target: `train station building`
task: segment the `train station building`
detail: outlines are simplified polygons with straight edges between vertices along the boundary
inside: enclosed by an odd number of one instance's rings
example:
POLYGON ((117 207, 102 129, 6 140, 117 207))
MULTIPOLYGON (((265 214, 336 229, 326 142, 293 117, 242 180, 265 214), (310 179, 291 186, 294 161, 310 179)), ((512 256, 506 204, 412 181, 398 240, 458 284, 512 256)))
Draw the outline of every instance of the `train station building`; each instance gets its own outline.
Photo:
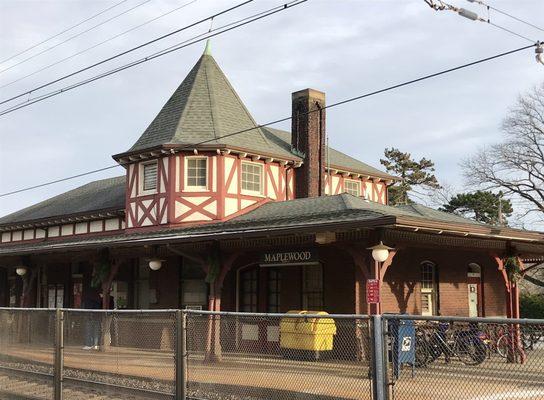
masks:
MULTIPOLYGON (((356 314, 385 313, 467 316, 518 316, 519 311, 516 279, 527 267, 522 260, 544 256, 544 237, 543 233, 482 224, 420 205, 388 206, 387 189, 397 178, 326 146, 326 94, 309 88, 292 93, 292 132, 258 125, 210 53, 209 46, 139 139, 127 150, 112 157, 126 169, 123 176, 95 181, 4 217, 0 219, 0 306, 81 308, 92 291, 112 294, 116 309, 182 308, 271 313, 301 310, 356 314)), ((260 332, 257 325, 244 333, 247 340, 277 341, 277 331, 260 332)))

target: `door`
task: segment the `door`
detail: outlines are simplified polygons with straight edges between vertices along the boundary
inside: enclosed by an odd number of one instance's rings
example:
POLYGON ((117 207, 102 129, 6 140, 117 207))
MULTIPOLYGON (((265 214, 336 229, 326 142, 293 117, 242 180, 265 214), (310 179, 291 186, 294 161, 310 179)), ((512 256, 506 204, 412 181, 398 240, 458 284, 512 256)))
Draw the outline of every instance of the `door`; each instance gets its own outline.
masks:
POLYGON ((479 308, 478 303, 478 284, 473 283, 469 283, 471 284, 468 284, 468 291, 469 313, 469 317, 478 317, 479 311, 478 313, 479 308))
POLYGON ((468 311, 469 317, 479 317, 483 316, 483 295, 482 283, 481 268, 478 264, 474 263, 470 263, 468 267, 467 279, 468 295, 468 311))

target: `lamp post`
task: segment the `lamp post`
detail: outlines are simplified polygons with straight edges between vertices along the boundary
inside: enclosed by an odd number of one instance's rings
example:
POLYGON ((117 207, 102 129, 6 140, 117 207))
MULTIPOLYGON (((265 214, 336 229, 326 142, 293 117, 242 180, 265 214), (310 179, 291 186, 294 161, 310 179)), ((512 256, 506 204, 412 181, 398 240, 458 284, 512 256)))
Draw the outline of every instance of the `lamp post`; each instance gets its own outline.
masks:
MULTIPOLYGON (((377 281, 378 288, 378 292, 381 297, 381 264, 389 258, 389 253, 393 248, 385 245, 380 240, 379 244, 372 246, 366 249, 372 250, 372 257, 375 261, 374 270, 374 277, 377 281)), ((381 310, 380 304, 382 299, 380 298, 378 303, 375 303, 375 314, 380 314, 381 310)))
POLYGON ((16 274, 22 277, 27 274, 27 268, 24 266, 20 266, 16 268, 16 274))

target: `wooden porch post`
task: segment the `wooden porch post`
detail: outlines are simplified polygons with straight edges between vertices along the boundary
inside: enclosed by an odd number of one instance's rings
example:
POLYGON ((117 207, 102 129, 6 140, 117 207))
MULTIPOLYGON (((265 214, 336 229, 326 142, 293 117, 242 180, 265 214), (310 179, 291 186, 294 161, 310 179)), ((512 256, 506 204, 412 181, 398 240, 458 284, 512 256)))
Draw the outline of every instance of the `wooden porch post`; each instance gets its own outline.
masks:
MULTIPOLYGON (((238 257, 240 253, 233 253, 228 255, 224 255, 220 257, 219 267, 219 271, 213 271, 213 266, 208 263, 207 270, 210 286, 210 293, 208 305, 210 311, 221 312, 221 297, 223 284, 227 274, 231 269, 234 262, 238 257)), ((208 323, 205 361, 220 361, 222 358, 222 350, 220 341, 221 335, 221 316, 217 315, 209 315, 208 323)))
MULTIPOLYGON (((519 302, 519 288, 516 282, 512 281, 509 277, 504 265, 503 259, 496 254, 492 254, 492 257, 497 265, 503 279, 505 285, 507 317, 516 319, 520 317, 519 302)), ((507 354, 507 362, 514 363, 518 362, 522 364, 526 362, 526 356, 521 341, 521 333, 519 324, 511 324, 509 329, 511 338, 507 354)))

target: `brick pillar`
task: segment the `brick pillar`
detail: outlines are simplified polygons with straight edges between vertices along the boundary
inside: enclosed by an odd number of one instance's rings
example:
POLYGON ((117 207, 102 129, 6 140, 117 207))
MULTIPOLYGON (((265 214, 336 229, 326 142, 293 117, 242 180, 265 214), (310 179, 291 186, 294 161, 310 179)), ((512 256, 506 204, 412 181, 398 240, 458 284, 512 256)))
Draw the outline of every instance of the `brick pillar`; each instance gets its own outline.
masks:
POLYGON ((324 194, 325 148, 325 124, 326 120, 325 115, 325 93, 312 89, 305 89, 292 93, 292 135, 291 144, 294 151, 304 159, 303 165, 295 170, 296 175, 295 184, 295 197, 299 198, 320 196, 324 194))

